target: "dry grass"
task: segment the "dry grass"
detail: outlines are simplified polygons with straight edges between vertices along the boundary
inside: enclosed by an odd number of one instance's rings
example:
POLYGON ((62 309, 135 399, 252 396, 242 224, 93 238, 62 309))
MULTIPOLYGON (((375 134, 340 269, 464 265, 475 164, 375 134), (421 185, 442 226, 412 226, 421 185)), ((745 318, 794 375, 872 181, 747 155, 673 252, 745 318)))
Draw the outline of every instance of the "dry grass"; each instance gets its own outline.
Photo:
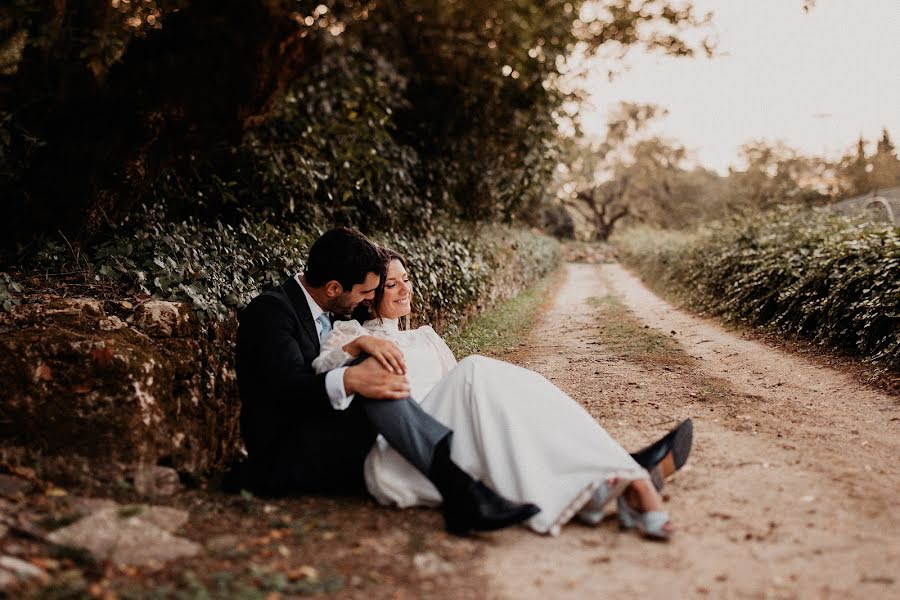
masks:
POLYGON ((542 312, 542 307, 551 300, 555 292, 564 280, 564 271, 559 269, 540 280, 533 286, 469 321, 462 330, 445 338, 457 358, 474 354, 491 355, 502 354, 523 343, 526 335, 533 327, 537 318, 542 312))
POLYGON ((607 295, 588 299, 588 304, 595 309, 595 318, 598 325, 595 343, 618 358, 646 370, 669 371, 683 379, 693 397, 699 400, 731 398, 735 394, 726 380, 705 375, 698 360, 686 352, 679 342, 670 335, 642 324, 622 302, 618 296, 607 295))
POLYGON ((596 309, 596 318, 600 327, 597 343, 603 344, 610 352, 632 362, 636 362, 660 365, 692 365, 694 361, 684 350, 676 340, 640 323, 622 303, 617 296, 608 295, 601 297, 595 297, 588 300, 589 305, 596 309))

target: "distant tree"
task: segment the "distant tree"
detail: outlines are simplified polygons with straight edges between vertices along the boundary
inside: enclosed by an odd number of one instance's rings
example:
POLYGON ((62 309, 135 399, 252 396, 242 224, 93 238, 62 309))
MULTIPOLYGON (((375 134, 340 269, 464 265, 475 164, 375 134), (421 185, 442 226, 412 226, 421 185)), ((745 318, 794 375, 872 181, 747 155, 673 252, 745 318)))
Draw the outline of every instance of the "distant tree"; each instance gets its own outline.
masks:
MULTIPOLYGON (((779 204, 817 205, 837 196, 853 172, 868 176, 865 148, 861 140, 856 160, 846 157, 839 164, 817 156, 808 156, 782 143, 752 142, 741 147, 742 168, 732 167, 725 178, 712 171, 692 165, 687 150, 675 142, 645 134, 653 120, 665 114, 665 110, 658 106, 623 103, 611 112, 607 137, 601 142, 588 143, 578 138, 566 140, 562 146, 569 161, 558 170, 556 184, 561 202, 589 225, 590 233, 582 236, 604 238, 618 224, 638 221, 664 228, 684 228, 700 222, 733 214, 749 214, 770 209, 779 204)), ((888 138, 882 142, 883 164, 892 168, 897 158, 888 138)))
POLYGON ((606 138, 599 141, 589 140, 579 135, 561 136, 559 140, 560 160, 554 181, 551 187, 555 202, 576 216, 577 221, 586 225, 586 229, 580 233, 580 237, 598 240, 606 240, 617 223, 633 213, 624 202, 624 194, 629 184, 613 179, 613 172, 618 161, 630 152, 630 143, 656 118, 666 113, 665 109, 656 105, 626 102, 622 102, 613 109, 608 117, 606 138))
POLYGON ((607 130, 605 138, 597 147, 599 152, 605 159, 611 157, 622 161, 631 149, 631 144, 655 121, 665 117, 668 113, 667 109, 659 105, 647 103, 635 103, 626 101, 618 104, 610 113, 607 123, 607 130))
POLYGON ((629 206, 623 202, 622 197, 623 188, 628 185, 626 181, 616 180, 577 193, 575 197, 566 200, 566 205, 584 214, 591 225, 591 239, 595 241, 606 241, 611 234, 615 225, 630 214, 629 206))
POLYGON ((771 144, 761 140, 743 145, 740 154, 746 166, 743 170, 730 167, 728 179, 729 196, 726 200, 730 209, 745 214, 770 209, 779 204, 789 203, 809 205, 822 202, 828 198, 831 184, 828 164, 822 160, 804 156, 794 149, 781 143, 771 144))
POLYGON ((563 140, 564 155, 569 159, 557 173, 558 198, 589 228, 580 237, 604 239, 621 223, 640 221, 667 228, 681 228, 700 221, 721 216, 725 213, 725 188, 722 176, 702 168, 689 168, 687 150, 674 142, 645 134, 654 120, 666 114, 665 109, 656 105, 625 102, 611 110, 605 139, 596 143, 571 137, 563 140))
POLYGON ((678 204, 682 199, 676 197, 676 179, 681 175, 687 151, 683 147, 657 137, 636 141, 630 149, 629 157, 618 159, 613 166, 613 179, 621 191, 620 202, 629 207, 632 214, 639 220, 664 226, 680 225, 685 219, 679 214, 681 208, 678 204))
POLYGON ((883 189, 895 186, 900 185, 900 160, 898 160, 895 147, 890 137, 888 130, 884 127, 881 139, 878 141, 876 152, 871 160, 871 182, 874 189, 883 189))
POLYGON ((841 158, 838 172, 840 189, 840 196, 852 196, 866 193, 872 189, 872 182, 870 160, 866 153, 866 142, 861 135, 855 147, 855 152, 849 152, 841 158))

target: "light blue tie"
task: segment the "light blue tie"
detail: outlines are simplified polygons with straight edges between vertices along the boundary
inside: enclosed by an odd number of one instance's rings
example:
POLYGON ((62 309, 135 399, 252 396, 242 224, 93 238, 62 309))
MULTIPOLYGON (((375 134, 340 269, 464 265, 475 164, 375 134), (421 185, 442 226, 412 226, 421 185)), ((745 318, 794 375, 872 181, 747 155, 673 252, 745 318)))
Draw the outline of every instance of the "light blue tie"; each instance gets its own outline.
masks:
POLYGON ((328 313, 322 313, 317 320, 322 324, 321 331, 319 336, 320 342, 324 340, 328 333, 332 330, 332 326, 330 318, 328 313))

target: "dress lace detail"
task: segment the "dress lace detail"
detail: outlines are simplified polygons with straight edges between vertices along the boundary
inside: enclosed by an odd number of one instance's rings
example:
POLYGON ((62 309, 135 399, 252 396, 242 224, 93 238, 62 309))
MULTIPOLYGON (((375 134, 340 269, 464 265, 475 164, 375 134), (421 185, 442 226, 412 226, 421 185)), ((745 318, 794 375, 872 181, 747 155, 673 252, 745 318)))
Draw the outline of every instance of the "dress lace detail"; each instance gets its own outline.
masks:
POLYGON ((343 350, 343 346, 361 336, 370 334, 356 321, 338 321, 334 323, 332 331, 326 336, 321 345, 320 354, 311 364, 317 373, 323 373, 348 364, 354 357, 343 350))
POLYGON ((412 330, 400 330, 399 325, 399 319, 367 320, 362 325, 367 334, 390 340, 398 345, 404 352, 416 348, 435 353, 440 361, 443 375, 455 366, 457 362, 452 352, 441 337, 428 324, 412 330))
POLYGON ((389 340, 402 347, 404 344, 409 345, 410 336, 408 335, 412 331, 401 331, 399 327, 399 319, 385 319, 383 320, 375 319, 365 321, 362 325, 362 327, 368 335, 372 335, 389 340))

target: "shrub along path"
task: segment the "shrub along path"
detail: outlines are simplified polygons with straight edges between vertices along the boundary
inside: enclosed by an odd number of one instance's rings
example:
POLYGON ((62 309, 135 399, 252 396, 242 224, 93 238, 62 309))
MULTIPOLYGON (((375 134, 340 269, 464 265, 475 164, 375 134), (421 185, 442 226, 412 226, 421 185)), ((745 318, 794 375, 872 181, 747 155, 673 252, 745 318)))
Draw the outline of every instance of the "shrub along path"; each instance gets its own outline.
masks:
POLYGON ((687 467, 670 480, 665 491, 678 534, 668 545, 643 541, 631 532, 619 532, 614 516, 594 529, 570 523, 558 538, 542 538, 518 528, 491 535, 484 568, 499 598, 671 597, 752 598, 839 597, 888 597, 900 594, 900 514, 897 510, 900 480, 896 462, 900 454, 900 407, 897 398, 866 388, 845 374, 723 330, 711 321, 692 317, 661 301, 619 265, 572 265, 552 308, 543 316, 525 346, 499 357, 538 370, 581 402, 625 446, 632 450, 689 415, 695 422, 694 450, 687 467))

